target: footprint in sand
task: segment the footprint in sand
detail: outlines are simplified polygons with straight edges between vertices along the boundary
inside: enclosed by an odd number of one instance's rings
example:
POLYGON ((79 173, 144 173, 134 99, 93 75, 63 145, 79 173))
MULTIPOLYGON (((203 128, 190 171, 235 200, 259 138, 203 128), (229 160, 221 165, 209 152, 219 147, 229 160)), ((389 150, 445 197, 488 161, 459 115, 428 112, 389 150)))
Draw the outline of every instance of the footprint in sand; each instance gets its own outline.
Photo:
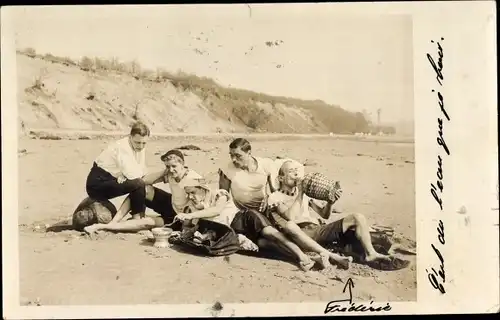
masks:
POLYGON ((144 251, 149 255, 155 258, 167 258, 171 256, 167 252, 163 250, 147 249, 144 251))
POLYGON ((106 238, 107 237, 107 233, 103 231, 95 231, 92 229, 86 230, 86 228, 84 228, 85 232, 85 238, 89 239, 90 240, 102 240, 106 238))

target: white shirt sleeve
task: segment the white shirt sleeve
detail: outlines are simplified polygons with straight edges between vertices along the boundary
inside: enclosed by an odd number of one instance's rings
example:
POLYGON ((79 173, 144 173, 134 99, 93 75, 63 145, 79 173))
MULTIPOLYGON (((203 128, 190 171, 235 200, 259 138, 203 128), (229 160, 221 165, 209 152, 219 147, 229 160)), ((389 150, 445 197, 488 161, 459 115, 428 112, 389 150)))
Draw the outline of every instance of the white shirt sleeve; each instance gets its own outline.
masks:
POLYGON ((223 174, 227 179, 231 181, 233 177, 234 169, 235 169, 233 164, 230 162, 229 161, 226 165, 219 168, 219 171, 223 173, 223 174))
POLYGON ((128 179, 131 180, 144 177, 142 165, 138 163, 133 154, 133 152, 131 149, 130 151, 122 147, 115 148, 117 163, 121 173, 128 179))
POLYGON ((262 158, 260 159, 264 170, 268 175, 273 175, 275 167, 274 162, 272 159, 268 158, 262 158))
POLYGON ((148 169, 146 163, 145 149, 144 148, 141 152, 141 159, 142 171, 142 175, 144 176, 148 173, 148 169))

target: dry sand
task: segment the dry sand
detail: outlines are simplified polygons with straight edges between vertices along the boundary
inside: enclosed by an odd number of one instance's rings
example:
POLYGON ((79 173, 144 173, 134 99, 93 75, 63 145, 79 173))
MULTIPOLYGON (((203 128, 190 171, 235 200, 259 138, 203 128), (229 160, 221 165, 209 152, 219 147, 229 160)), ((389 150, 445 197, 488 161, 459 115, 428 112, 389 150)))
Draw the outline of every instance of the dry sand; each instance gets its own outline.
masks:
MULTIPOLYGON (((384 300, 401 301, 416 300, 416 275, 415 256, 406 257, 413 262, 407 269, 390 272, 377 271, 354 263, 349 271, 331 270, 303 273, 291 262, 233 254, 229 259, 200 257, 173 249, 156 249, 140 235, 102 233, 99 240, 91 240, 77 231, 45 232, 44 226, 67 218, 85 196, 85 180, 93 160, 106 144, 106 140, 38 140, 21 138, 19 159, 20 288, 22 305, 38 302, 43 305, 98 304, 120 304, 244 302, 300 302, 329 301, 342 297, 343 282, 350 276, 354 281, 353 295, 356 300, 384 300)), ((262 139, 253 143, 255 154, 271 157, 285 155, 308 163, 307 171, 319 171, 341 181, 345 194, 335 207, 345 213, 356 212, 364 214, 370 223, 391 226, 414 245, 415 237, 415 218, 414 153, 413 144, 368 142, 333 139, 289 139, 266 141, 262 139)), ((218 165, 228 160, 227 139, 204 139, 199 137, 190 142, 176 136, 175 138, 152 141, 148 147, 148 163, 154 170, 163 167, 158 155, 172 148, 189 143, 197 144, 203 151, 186 151, 188 165, 215 182, 218 165)), ((112 200, 117 206, 124 197, 112 200)))

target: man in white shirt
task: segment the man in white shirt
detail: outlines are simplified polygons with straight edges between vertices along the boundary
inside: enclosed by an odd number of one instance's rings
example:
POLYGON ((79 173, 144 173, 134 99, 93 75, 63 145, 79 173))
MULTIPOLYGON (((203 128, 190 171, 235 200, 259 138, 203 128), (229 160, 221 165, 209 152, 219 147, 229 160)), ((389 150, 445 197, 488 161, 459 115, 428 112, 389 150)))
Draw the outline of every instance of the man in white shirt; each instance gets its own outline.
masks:
POLYGON ((129 136, 116 141, 108 146, 96 159, 86 181, 86 190, 90 198, 98 200, 105 200, 128 194, 130 199, 131 213, 134 218, 144 217, 145 209, 146 184, 143 179, 146 175, 145 154, 145 147, 150 135, 150 130, 145 124, 138 122, 132 126, 129 136))
POLYGON ((248 140, 241 138, 237 138, 229 144, 231 162, 219 170, 219 189, 223 189, 230 192, 235 204, 240 211, 235 216, 231 224, 231 226, 236 233, 242 234, 255 243, 262 237, 291 252, 299 261, 300 267, 305 271, 309 270, 314 266, 315 262, 300 249, 296 244, 291 241, 284 235, 273 227, 270 221, 265 215, 267 208, 267 198, 269 193, 274 191, 274 186, 272 180, 272 175, 274 172, 274 161, 268 158, 254 157, 251 152, 251 146, 248 140))

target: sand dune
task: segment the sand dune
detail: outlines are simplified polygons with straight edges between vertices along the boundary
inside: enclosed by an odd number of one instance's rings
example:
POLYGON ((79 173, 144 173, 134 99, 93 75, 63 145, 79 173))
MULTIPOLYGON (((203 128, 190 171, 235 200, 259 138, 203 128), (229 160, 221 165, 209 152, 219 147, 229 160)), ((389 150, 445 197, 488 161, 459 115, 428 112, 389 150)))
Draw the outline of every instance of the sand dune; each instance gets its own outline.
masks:
POLYGON ((128 129, 131 123, 138 119, 148 124, 154 132, 207 133, 256 132, 279 133, 331 133, 352 134, 359 131, 373 130, 362 113, 349 112, 336 105, 329 105, 319 100, 309 101, 284 97, 272 96, 240 89, 222 87, 210 79, 185 74, 173 75, 165 71, 149 72, 142 71, 138 76, 134 71, 116 71, 104 69, 89 70, 94 67, 83 62, 78 66, 68 58, 55 57, 49 54, 43 56, 37 55, 29 57, 25 54, 17 53, 19 121, 25 129, 92 130, 117 131, 128 129))

